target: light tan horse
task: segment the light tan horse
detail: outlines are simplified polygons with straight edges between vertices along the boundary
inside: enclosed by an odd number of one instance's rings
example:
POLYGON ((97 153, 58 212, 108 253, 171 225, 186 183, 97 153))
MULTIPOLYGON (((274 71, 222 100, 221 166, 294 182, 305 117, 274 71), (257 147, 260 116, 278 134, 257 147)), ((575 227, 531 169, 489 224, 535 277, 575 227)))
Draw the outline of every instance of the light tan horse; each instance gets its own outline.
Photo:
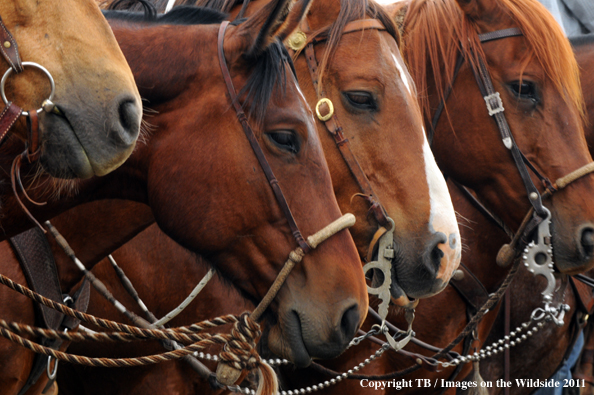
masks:
MULTIPOLYGON (((45 68, 55 81, 54 110, 50 112, 39 111, 39 128, 41 135, 41 162, 44 170, 56 178, 85 178, 108 173, 123 163, 132 152, 139 133, 141 114, 141 101, 130 70, 107 23, 93 0, 3 0, 0 4, 0 17, 14 39, 13 43, 2 42, 3 46, 17 47, 22 62, 34 62, 45 68)), ((40 109, 42 103, 50 94, 50 84, 47 76, 38 66, 25 64, 23 73, 8 72, 5 92, 7 99, 27 111, 40 109)), ((15 134, 25 140, 27 135, 24 117, 20 116, 13 129, 15 134)), ((11 67, 3 58, 0 62, 0 73, 4 74, 11 67)))

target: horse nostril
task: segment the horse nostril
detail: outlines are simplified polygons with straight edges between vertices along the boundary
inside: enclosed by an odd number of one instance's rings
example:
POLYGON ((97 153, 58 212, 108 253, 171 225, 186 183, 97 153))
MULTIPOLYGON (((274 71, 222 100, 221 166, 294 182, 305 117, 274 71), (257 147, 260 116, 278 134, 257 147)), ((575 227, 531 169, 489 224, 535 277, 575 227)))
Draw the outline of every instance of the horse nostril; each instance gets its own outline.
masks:
POLYGON ((594 228, 588 227, 587 227, 582 230, 581 237, 580 241, 583 248, 584 252, 587 257, 590 257, 594 255, 594 228))
POLYGON ((134 144, 139 134, 140 112, 135 102, 130 100, 123 100, 119 105, 118 112, 120 127, 115 132, 115 138, 121 143, 127 146, 134 144))
POLYGON ((341 319, 341 332, 345 339, 345 340, 350 341, 354 336, 359 326, 359 322, 360 318, 358 306, 357 305, 353 305, 345 311, 341 319))
POLYGON ((439 248, 441 244, 447 243, 447 238, 445 234, 441 232, 437 232, 431 240, 427 247, 430 249, 428 254, 426 256, 426 262, 425 263, 430 271, 435 274, 440 269, 441 261, 444 256, 444 252, 439 248))

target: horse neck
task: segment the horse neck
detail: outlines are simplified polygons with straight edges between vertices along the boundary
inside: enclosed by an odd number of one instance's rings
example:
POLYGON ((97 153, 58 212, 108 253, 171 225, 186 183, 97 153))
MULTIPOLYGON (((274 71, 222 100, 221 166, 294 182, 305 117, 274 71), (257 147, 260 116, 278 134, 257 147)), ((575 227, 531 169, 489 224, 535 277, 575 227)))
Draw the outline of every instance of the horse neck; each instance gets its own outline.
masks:
MULTIPOLYGON (((100 261, 133 238, 149 226, 155 222, 150 208, 143 204, 122 200, 104 200, 81 205, 66 212, 51 220, 53 226, 62 234, 85 267, 90 270, 100 261)), ((81 279, 82 274, 65 254, 53 238, 48 236, 55 257, 61 283, 65 291, 70 289, 81 279)))

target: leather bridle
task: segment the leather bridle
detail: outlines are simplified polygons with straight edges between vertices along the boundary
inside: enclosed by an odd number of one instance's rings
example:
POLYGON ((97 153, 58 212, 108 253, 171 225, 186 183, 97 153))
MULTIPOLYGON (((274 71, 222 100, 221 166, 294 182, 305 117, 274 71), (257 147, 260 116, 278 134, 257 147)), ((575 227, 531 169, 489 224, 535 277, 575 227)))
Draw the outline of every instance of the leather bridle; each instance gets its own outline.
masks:
MULTIPOLYGON (((257 322, 261 319, 265 311, 280 290, 295 265, 301 262, 305 254, 314 249, 321 243, 337 233, 355 224, 355 217, 351 214, 344 215, 305 240, 293 216, 286 199, 274 174, 251 127, 238 99, 227 64, 224 53, 224 38, 229 22, 225 21, 221 24, 218 34, 218 57, 222 75, 226 85, 228 94, 244 132, 273 191, 276 199, 289 225, 293 235, 299 247, 291 252, 288 259, 263 298, 247 319, 257 322)), ((223 384, 230 385, 236 381, 240 373, 236 368, 225 364, 219 364, 217 368, 217 380, 223 384)))
MULTIPOLYGON (((380 227, 389 228, 390 225, 386 211, 372 188, 371 184, 351 149, 349 140, 344 136, 343 129, 338 118, 331 100, 327 98, 324 89, 319 87, 319 69, 314 49, 315 45, 328 40, 328 27, 312 33, 305 17, 300 30, 292 34, 287 41, 288 46, 297 53, 304 49, 305 57, 311 77, 318 99, 315 109, 316 115, 333 138, 340 153, 361 191, 357 196, 363 197, 370 204, 369 215, 373 215, 380 227)), ((377 19, 363 19, 350 22, 345 26, 342 35, 369 29, 373 29, 381 31, 386 30, 385 26, 377 19)))
POLYGON ((30 219, 45 233, 45 229, 32 215, 20 199, 17 189, 17 184, 26 198, 32 203, 38 205, 43 205, 32 200, 27 194, 21 180, 20 169, 22 163, 25 159, 30 163, 37 161, 41 155, 41 149, 38 114, 42 111, 50 112, 54 111, 55 106, 52 102, 55 90, 55 83, 49 71, 39 64, 32 62, 22 62, 15 39, 0 18, 0 52, 10 66, 3 76, 0 82, 0 93, 5 105, 4 109, 0 113, 0 145, 6 140, 8 133, 20 116, 25 116, 27 127, 27 145, 25 150, 13 160, 11 171, 11 183, 14 194, 21 207, 30 219), (23 72, 25 66, 36 68, 42 71, 47 77, 51 86, 51 92, 48 99, 44 101, 41 108, 26 111, 7 99, 4 90, 6 80, 13 72, 17 74, 23 72))

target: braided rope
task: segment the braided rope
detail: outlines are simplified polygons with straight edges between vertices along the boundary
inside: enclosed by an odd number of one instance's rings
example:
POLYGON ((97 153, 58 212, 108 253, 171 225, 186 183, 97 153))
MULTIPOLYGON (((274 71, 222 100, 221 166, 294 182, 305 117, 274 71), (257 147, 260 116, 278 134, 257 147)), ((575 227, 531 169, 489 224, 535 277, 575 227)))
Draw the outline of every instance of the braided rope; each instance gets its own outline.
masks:
POLYGON ((13 342, 37 353, 47 355, 59 360, 82 365, 97 367, 129 367, 149 365, 167 361, 180 359, 197 351, 203 349, 207 346, 218 344, 225 344, 232 340, 232 336, 219 334, 210 336, 210 338, 197 342, 189 346, 160 354, 155 354, 141 357, 131 358, 93 358, 65 353, 35 343, 11 332, 3 328, 0 328, 0 335, 13 342))
POLYGON ((9 322, 0 318, 0 327, 4 328, 18 334, 24 334, 51 339, 58 339, 73 342, 87 341, 108 342, 115 342, 120 341, 125 342, 151 340, 169 340, 184 341, 187 343, 191 343, 204 340, 210 337, 210 334, 199 334, 169 333, 155 334, 155 336, 143 336, 122 332, 62 332, 54 330, 37 327, 16 322, 9 322))
POLYGON ((142 338, 149 338, 167 340, 180 340, 170 336, 181 334, 193 334, 208 329, 231 323, 237 322, 238 318, 232 315, 223 316, 191 325, 168 329, 145 329, 120 323, 113 321, 99 318, 95 316, 73 309, 49 299, 37 293, 26 287, 16 283, 4 275, 0 274, 0 283, 5 285, 39 303, 58 311, 63 314, 76 318, 81 321, 87 322, 103 328, 132 334, 142 338))
POLYGON ((233 340, 225 344, 219 356, 222 362, 232 366, 239 370, 246 368, 250 370, 258 367, 261 362, 261 358, 255 349, 255 345, 261 336, 261 332, 258 324, 249 317, 247 313, 243 313, 235 324, 231 332, 233 340))
POLYGON ((225 344, 219 355, 219 365, 217 368, 217 374, 219 374, 223 366, 233 367, 236 371, 253 370, 258 370, 258 389, 254 392, 257 394, 278 394, 278 383, 276 375, 273 369, 260 357, 255 348, 258 341, 261 335, 261 331, 259 325, 252 317, 249 313, 246 312, 240 315, 231 332, 232 340, 225 344))

